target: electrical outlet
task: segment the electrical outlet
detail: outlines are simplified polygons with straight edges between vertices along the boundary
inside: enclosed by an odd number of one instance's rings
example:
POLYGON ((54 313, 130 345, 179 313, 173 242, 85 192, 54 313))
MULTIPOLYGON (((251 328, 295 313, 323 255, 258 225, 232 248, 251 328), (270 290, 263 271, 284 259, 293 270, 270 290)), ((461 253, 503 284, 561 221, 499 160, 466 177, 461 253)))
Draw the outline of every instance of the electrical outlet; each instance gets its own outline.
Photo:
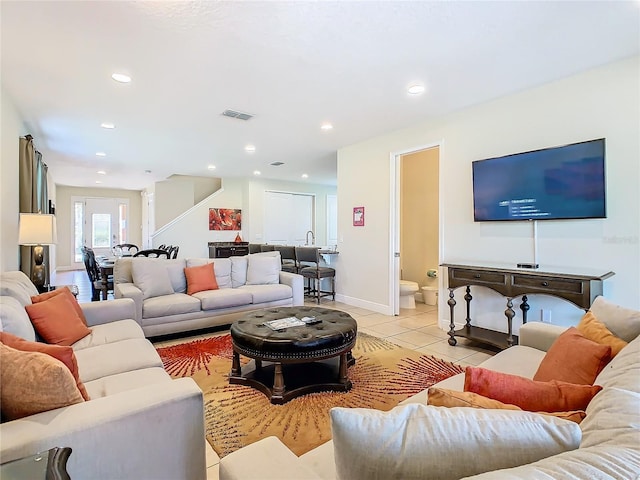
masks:
POLYGON ((541 313, 540 317, 540 321, 546 323, 551 323, 551 317, 552 319, 551 310, 549 310, 541 309, 540 313, 541 313))

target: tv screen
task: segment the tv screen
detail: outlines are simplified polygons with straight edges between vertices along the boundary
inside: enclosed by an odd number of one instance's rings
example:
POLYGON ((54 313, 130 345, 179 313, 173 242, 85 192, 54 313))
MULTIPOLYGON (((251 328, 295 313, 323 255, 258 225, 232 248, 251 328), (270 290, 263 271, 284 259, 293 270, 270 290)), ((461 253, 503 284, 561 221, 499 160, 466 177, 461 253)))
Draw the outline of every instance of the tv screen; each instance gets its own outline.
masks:
POLYGON ((474 221, 498 221, 606 218, 605 201, 605 138, 578 143, 472 162, 473 182, 474 221))

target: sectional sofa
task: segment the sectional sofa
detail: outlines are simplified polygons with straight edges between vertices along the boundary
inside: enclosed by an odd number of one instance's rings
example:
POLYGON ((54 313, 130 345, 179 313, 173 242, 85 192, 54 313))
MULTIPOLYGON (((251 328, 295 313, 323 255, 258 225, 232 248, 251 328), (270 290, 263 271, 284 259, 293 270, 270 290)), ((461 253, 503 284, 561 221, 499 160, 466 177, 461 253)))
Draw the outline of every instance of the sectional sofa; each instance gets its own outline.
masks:
MULTIPOLYGON (((598 296, 590 309, 615 335, 629 342, 597 376, 593 384, 604 387, 588 404, 585 418, 579 426, 573 422, 532 412, 461 407, 452 408, 427 406, 428 394, 426 390, 410 398, 389 412, 361 409, 335 409, 331 410, 333 439, 298 458, 274 436, 241 448, 220 460, 220 480, 273 479, 318 479, 369 480, 393 478, 451 479, 455 478, 545 480, 574 479, 637 480, 640 471, 640 312, 619 307, 598 296)), ((547 351, 565 328, 533 321, 521 327, 520 344, 499 353, 480 365, 489 370, 533 378, 547 351)), ((435 388, 463 391, 465 374, 459 374, 436 384, 435 388)))
MULTIPOLYGON (((191 378, 173 379, 165 372, 160 357, 135 320, 135 304, 131 299, 79 304, 91 333, 71 345, 76 360, 79 378, 90 400, 4 422, 0 426, 0 462, 5 463, 56 447, 72 447, 67 467, 70 477, 76 479, 205 479, 206 473, 202 391, 191 378)), ((31 342, 36 341, 36 333, 25 308, 32 305, 31 297, 38 295, 36 288, 22 272, 0 273, 0 321, 1 331, 31 342)), ((2 381, 14 387, 28 376, 25 363, 9 371, 8 363, 2 362, 2 381)), ((32 398, 25 395, 26 390, 38 395, 38 383, 23 387, 18 402, 30 403, 32 398)), ((8 388, 1 393, 4 399, 8 388)))
POLYGON ((117 259, 114 268, 114 290, 116 298, 131 298, 135 305, 135 320, 139 323, 147 337, 187 331, 231 323, 247 311, 274 306, 293 306, 302 305, 304 301, 303 278, 299 275, 281 271, 281 261, 279 252, 274 251, 227 258, 192 258, 168 260, 139 257, 125 257, 117 259), (218 288, 187 295, 188 287, 184 269, 212 263, 218 288))

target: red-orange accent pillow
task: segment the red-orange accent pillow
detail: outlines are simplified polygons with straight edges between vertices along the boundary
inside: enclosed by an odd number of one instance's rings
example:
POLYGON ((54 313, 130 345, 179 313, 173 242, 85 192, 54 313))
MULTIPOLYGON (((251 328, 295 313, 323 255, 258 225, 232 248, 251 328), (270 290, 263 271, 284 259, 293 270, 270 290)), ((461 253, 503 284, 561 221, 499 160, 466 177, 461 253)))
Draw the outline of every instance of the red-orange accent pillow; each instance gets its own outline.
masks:
POLYGON ((587 338, 574 327, 570 327, 558 337, 548 350, 533 378, 537 381, 544 381, 557 380, 575 384, 592 385, 600 371, 611 361, 611 347, 607 345, 602 345, 587 338))
POLYGON ((209 263, 201 266, 191 267, 184 268, 184 271, 187 283, 187 294, 190 295, 201 291, 212 290, 217 290, 219 287, 215 275, 213 263, 209 263))
POLYGON ((535 381, 524 377, 497 372, 478 367, 467 367, 465 373, 465 380, 464 391, 469 391, 506 403, 516 405, 524 410, 536 412, 552 412, 578 410, 585 410, 590 401, 602 388, 601 386, 579 385, 555 380, 548 382, 535 381))
POLYGON ((59 345, 51 345, 39 342, 32 342, 21 338, 7 332, 0 332, 0 342, 14 349, 27 352, 38 352, 47 354, 59 360, 66 365, 73 375, 76 381, 76 384, 84 400, 91 400, 84 386, 79 377, 79 372, 76 358, 72 347, 59 345))
POLYGON ((76 311, 81 319, 86 326, 87 324, 86 318, 82 309, 78 303, 72 292, 66 287, 62 287, 55 290, 31 297, 32 303, 38 303, 49 299, 55 296, 60 295, 64 295, 68 297, 72 302, 76 311))
POLYGON ((76 312, 72 301, 65 295, 56 295, 49 299, 41 302, 26 306, 25 308, 36 330, 45 341, 50 344, 64 345, 68 346, 90 334, 91 330, 84 324, 76 312))

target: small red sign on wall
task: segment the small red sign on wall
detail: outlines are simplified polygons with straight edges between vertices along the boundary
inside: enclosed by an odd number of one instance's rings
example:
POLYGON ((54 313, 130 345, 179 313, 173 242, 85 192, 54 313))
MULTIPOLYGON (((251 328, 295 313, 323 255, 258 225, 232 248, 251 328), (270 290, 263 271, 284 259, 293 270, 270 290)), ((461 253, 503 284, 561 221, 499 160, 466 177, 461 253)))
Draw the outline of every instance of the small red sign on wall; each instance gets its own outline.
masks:
POLYGON ((364 207, 362 206, 360 207, 354 207, 353 212, 353 226, 365 226, 364 207))

